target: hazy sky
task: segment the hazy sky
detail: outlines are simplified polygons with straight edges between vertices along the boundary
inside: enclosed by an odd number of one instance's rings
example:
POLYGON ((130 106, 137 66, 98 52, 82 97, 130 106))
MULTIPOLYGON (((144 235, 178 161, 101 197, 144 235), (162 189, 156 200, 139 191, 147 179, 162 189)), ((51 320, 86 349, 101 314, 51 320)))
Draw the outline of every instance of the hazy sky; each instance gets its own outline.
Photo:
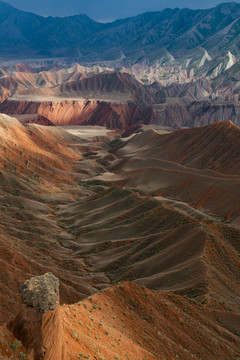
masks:
MULTIPOLYGON (((231 2, 231 0, 154 0, 66 0, 4 0, 17 8, 47 16, 49 15, 54 16, 65 16, 79 14, 86 14, 93 19, 99 21, 110 21, 124 17, 133 16, 148 11, 156 11, 161 10, 167 7, 173 8, 177 7, 182 8, 186 7, 194 9, 201 8, 209 8, 223 2, 231 2)), ((235 1, 239 4, 240 0, 235 1)))

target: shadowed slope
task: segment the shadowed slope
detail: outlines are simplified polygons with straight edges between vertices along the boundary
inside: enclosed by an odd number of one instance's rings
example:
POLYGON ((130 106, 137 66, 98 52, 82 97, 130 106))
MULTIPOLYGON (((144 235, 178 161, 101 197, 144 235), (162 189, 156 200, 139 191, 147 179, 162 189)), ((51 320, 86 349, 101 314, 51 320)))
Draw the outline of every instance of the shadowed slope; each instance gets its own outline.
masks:
POLYGON ((107 270, 113 280, 135 279, 140 283, 158 289, 180 289, 200 283, 204 276, 204 265, 200 262, 200 257, 204 248, 206 233, 195 223, 193 219, 185 217, 166 206, 160 206, 157 201, 141 198, 133 193, 116 189, 100 196, 96 199, 85 200, 66 207, 66 211, 60 214, 71 224, 71 228, 77 233, 76 247, 80 254, 89 254, 89 260, 95 270, 107 270), (187 255, 186 251, 195 238, 198 239, 192 252, 187 255), (187 273, 190 268, 193 274, 186 280, 183 273, 187 273), (82 214, 80 220, 78 214, 82 214), (176 272, 178 276, 174 279, 176 272))
POLYGON ((206 215, 224 219, 232 222, 239 227, 239 168, 239 128, 230 122, 213 124, 207 127, 182 130, 167 134, 160 135, 154 129, 135 136, 127 142, 118 142, 113 150, 120 159, 112 163, 108 170, 114 174, 104 174, 95 179, 109 183, 124 184, 132 188, 136 188, 143 193, 154 196, 158 196, 161 202, 161 197, 173 200, 172 205, 178 209, 186 203, 191 207, 185 207, 185 213, 192 215, 196 211, 196 207, 206 215))
MULTIPOLYGON (((154 289, 159 289, 167 291, 177 291, 195 297, 208 293, 210 288, 214 297, 216 289, 208 286, 208 272, 213 268, 209 266, 213 259, 209 260, 212 251, 207 249, 215 247, 215 240, 219 247, 218 260, 214 266, 234 284, 231 288, 234 289, 238 282, 237 270, 239 262, 237 255, 237 241, 240 232, 235 231, 235 240, 227 246, 229 254, 232 258, 230 269, 224 260, 225 246, 231 231, 216 223, 211 227, 212 220, 201 220, 187 216, 167 205, 161 205, 157 200, 145 198, 126 190, 115 189, 92 198, 77 202, 70 205, 62 206, 61 215, 72 230, 77 235, 74 245, 79 254, 87 257, 94 271, 106 271, 113 281, 134 280, 138 283, 154 289), (216 238, 212 236, 212 232, 218 234, 216 238)), ((227 286, 225 282, 223 296, 227 294, 227 286)), ((222 300, 222 295, 218 293, 217 298, 222 300)), ((233 289, 233 297, 238 295, 233 289)))
POLYGON ((240 128, 229 121, 224 122, 218 122, 205 127, 178 131, 171 134, 164 135, 160 135, 150 129, 148 133, 141 134, 131 140, 127 146, 122 150, 120 154, 129 157, 137 155, 142 158, 158 158, 172 162, 178 163, 189 168, 202 169, 208 169, 225 174, 229 174, 240 175, 240 150, 239 146, 240 138, 240 128))

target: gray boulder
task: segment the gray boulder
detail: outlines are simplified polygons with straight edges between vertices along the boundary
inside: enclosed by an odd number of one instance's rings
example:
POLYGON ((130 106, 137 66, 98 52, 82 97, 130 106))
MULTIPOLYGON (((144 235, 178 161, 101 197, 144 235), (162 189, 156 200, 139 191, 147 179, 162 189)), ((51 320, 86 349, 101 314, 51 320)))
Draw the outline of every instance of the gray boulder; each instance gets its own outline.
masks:
POLYGON ((38 311, 44 313, 50 310, 54 310, 58 304, 59 300, 59 279, 49 272, 41 276, 34 277, 26 281, 20 286, 19 290, 24 301, 26 303, 33 308, 38 311))

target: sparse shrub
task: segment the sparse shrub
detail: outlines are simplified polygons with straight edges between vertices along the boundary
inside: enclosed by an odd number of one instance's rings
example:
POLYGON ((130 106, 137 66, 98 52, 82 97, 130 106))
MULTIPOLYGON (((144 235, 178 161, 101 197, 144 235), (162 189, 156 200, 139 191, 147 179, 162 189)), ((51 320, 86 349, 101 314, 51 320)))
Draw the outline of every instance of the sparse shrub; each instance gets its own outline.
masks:
POLYGON ((27 358, 27 354, 26 354, 22 352, 20 354, 20 359, 23 360, 27 358))
POLYGON ((11 345, 12 348, 16 349, 22 345, 21 341, 19 340, 15 340, 11 345))

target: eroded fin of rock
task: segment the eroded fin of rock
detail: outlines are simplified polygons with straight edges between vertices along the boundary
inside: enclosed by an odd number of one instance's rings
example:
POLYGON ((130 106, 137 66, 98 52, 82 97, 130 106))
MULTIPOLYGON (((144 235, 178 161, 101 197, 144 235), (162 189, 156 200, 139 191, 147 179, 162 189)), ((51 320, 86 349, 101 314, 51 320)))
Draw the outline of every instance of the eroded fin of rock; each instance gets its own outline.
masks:
POLYGON ((14 333, 15 337, 22 341, 27 350, 29 360, 65 360, 65 355, 64 334, 59 301, 59 280, 51 272, 44 275, 35 277, 34 277, 22 284, 19 288, 23 301, 20 307, 19 315, 9 324, 9 329, 14 333))

